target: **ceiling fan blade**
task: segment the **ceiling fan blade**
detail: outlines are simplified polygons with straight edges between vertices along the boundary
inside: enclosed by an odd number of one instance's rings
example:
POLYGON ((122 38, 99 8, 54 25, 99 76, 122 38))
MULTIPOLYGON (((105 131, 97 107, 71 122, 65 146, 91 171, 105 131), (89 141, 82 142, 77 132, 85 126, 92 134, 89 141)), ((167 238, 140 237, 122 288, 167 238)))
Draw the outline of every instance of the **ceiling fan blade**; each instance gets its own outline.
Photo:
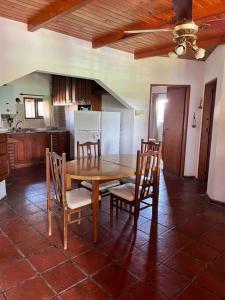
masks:
POLYGON ((143 29, 137 30, 129 30, 123 32, 127 34, 132 34, 147 33, 162 32, 169 32, 174 31, 170 28, 159 28, 157 29, 145 29, 141 30, 143 29))
POLYGON ((205 28, 207 29, 224 29, 225 31, 225 18, 223 19, 216 19, 207 21, 200 26, 201 29, 201 26, 204 30, 205 28))
POLYGON ((192 21, 192 0, 173 0, 174 9, 176 16, 177 22, 178 24, 183 23, 187 21, 192 21))

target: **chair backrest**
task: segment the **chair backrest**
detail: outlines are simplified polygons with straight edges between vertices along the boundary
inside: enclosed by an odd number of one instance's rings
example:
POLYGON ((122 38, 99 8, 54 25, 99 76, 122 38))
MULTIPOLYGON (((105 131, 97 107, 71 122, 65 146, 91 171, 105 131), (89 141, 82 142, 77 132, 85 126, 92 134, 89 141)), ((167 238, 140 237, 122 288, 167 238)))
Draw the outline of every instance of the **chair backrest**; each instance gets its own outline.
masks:
POLYGON ((101 152, 100 141, 98 138, 97 142, 88 142, 90 141, 80 144, 82 143, 77 142, 77 156, 78 160, 79 158, 90 157, 88 158, 95 157, 99 157, 101 156, 101 152))
POLYGON ((158 191, 159 182, 160 168, 160 152, 158 151, 154 151, 150 150, 141 154, 140 149, 137 153, 136 177, 135 188, 135 199, 136 201, 140 201, 144 199, 149 197, 152 192, 154 193, 158 191))
POLYGON ((161 154, 161 146, 162 148, 161 142, 156 142, 156 140, 151 139, 147 141, 144 141, 144 139, 141 139, 141 153, 142 153, 146 152, 150 150, 155 151, 159 151, 161 154))
POLYGON ((51 181, 52 181, 55 193, 55 200, 61 204, 63 206, 67 205, 66 204, 65 195, 66 190, 65 189, 65 179, 66 159, 66 154, 64 153, 60 156, 54 152, 50 152, 48 148, 46 150, 46 175, 47 187, 48 193, 51 192, 51 181))

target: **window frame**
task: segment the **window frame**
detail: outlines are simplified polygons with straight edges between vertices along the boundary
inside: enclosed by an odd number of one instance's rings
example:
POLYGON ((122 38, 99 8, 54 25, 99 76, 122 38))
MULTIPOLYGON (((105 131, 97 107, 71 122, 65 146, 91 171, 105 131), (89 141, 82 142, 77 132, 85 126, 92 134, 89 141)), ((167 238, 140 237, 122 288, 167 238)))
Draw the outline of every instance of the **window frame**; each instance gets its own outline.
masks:
POLYGON ((24 102, 24 109, 25 119, 31 119, 29 120, 40 119, 44 119, 44 116, 41 116, 37 113, 39 113, 38 110, 38 103, 40 102, 44 102, 44 99, 43 98, 29 97, 25 97, 23 98, 24 102), (26 100, 34 100, 35 110, 35 116, 33 117, 27 117, 26 114, 26 100))

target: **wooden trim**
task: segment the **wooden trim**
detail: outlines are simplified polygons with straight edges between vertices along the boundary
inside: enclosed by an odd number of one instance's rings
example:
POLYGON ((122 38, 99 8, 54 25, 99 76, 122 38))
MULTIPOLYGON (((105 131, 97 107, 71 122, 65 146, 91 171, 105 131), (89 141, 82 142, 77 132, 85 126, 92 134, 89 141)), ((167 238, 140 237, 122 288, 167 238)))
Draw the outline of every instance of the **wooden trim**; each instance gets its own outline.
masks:
POLYGON ((182 143, 182 151, 181 155, 180 170, 180 176, 184 176, 184 170, 185 160, 186 148, 187 134, 188 120, 189 112, 190 94, 191 90, 191 86, 187 87, 186 86, 185 104, 184 113, 183 122, 183 126, 182 143))
MULTIPOLYGON (((175 43, 171 44, 168 44, 166 47, 157 49, 153 49, 151 48, 136 52, 134 55, 134 58, 137 59, 145 58, 149 57, 165 55, 169 53, 171 51, 173 51, 176 45, 175 43)), ((225 43, 225 36, 221 36, 221 37, 216 36, 214 37, 209 39, 201 40, 197 40, 197 44, 199 47, 203 47, 216 46, 225 43)))
POLYGON ((42 9, 28 21, 28 30, 33 32, 40 28, 45 26, 51 22, 56 20, 65 15, 70 13, 71 12, 79 9, 94 0, 56 0, 54 2, 42 9))
MULTIPOLYGON (((216 97, 217 85, 217 78, 215 78, 210 81, 206 83, 205 82, 204 91, 204 95, 203 100, 204 98, 202 113, 201 128, 199 149, 198 166, 198 178, 200 182, 201 180, 199 179, 200 175, 200 163, 199 165, 201 150, 202 133, 203 127, 202 128, 203 122, 203 117, 205 100, 205 96, 206 86, 214 84, 213 85, 215 86, 213 86, 215 90, 214 92, 214 96, 211 108, 210 125, 209 139, 208 143, 208 147, 207 151, 209 151, 207 165, 208 163, 208 172, 209 170, 210 157, 211 149, 212 135, 213 125, 214 113, 216 97)), ((207 175, 207 182, 208 180, 208 173, 207 175)), ((208 184, 206 181, 205 184, 208 184)))
POLYGON ((154 86, 173 87, 182 87, 186 88, 185 103, 184 116, 183 121, 183 125, 182 144, 182 149, 180 167, 180 176, 184 176, 185 155, 186 151, 187 133, 188 124, 189 108, 190 99, 191 87, 190 85, 186 85, 168 84, 150 84, 150 94, 149 109, 148 128, 148 138, 150 138, 149 134, 150 130, 150 117, 152 106, 152 89, 154 86))

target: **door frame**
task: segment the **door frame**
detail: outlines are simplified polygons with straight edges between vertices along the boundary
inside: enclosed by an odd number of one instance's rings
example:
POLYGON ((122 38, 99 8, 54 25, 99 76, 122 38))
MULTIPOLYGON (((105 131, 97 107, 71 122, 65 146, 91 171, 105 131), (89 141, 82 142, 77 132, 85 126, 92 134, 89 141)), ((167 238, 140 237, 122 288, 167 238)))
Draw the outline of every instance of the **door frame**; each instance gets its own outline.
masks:
POLYGON ((175 84, 150 84, 150 95, 149 108, 148 127, 148 138, 150 138, 149 134, 150 130, 150 118, 152 106, 152 88, 156 86, 171 87, 181 87, 186 88, 185 102, 184 106, 183 121, 183 128, 182 139, 181 144, 182 142, 181 149, 181 158, 180 167, 179 176, 184 176, 185 156, 186 151, 187 133, 188 123, 189 109, 190 97, 191 89, 191 85, 175 84))
POLYGON ((203 104, 202 113, 201 127, 200 138, 199 152, 198 163, 198 179, 199 181, 200 163, 201 147, 202 137, 203 123, 203 118, 205 101, 205 97, 206 87, 213 84, 214 90, 214 94, 211 105, 210 125, 209 132, 209 138, 207 152, 207 162, 206 160, 207 175, 206 182, 203 183, 206 185, 207 188, 208 182, 208 178, 209 168, 211 149, 212 137, 213 125, 214 117, 215 103, 216 99, 217 83, 217 78, 214 78, 214 79, 210 81, 205 83, 204 88, 203 104))

